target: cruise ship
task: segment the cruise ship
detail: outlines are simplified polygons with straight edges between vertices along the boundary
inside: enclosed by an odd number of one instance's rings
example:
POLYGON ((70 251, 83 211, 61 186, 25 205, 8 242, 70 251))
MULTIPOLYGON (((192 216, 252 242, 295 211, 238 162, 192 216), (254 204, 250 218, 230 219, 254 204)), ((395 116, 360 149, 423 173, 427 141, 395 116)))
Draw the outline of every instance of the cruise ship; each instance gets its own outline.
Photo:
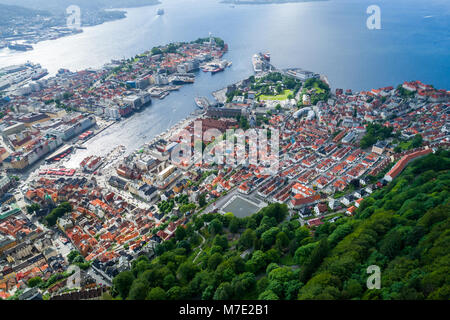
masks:
POLYGON ((253 54, 252 60, 253 68, 255 73, 262 72, 262 63, 263 63, 261 58, 260 55, 256 54, 254 56, 253 54))
POLYGON ((264 53, 266 54, 259 53, 253 55, 252 60, 253 68, 255 73, 258 73, 270 68, 270 53, 264 53))

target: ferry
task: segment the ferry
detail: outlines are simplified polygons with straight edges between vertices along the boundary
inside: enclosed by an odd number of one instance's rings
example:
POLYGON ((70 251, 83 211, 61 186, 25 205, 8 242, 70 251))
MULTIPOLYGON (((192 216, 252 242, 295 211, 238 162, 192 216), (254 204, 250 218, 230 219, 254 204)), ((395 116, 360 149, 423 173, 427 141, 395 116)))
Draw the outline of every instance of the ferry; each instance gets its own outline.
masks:
POLYGON ((189 83, 194 83, 195 81, 195 79, 188 76, 174 76, 168 80, 173 84, 177 85, 189 83))
POLYGON ((48 75, 48 73, 47 69, 43 69, 43 70, 39 72, 30 78, 35 81, 40 79, 47 75, 48 75))
POLYGON ((19 44, 15 43, 17 44, 8 44, 8 48, 11 50, 22 51, 26 51, 33 50, 33 47, 30 45, 23 44, 19 44))
POLYGON ((210 103, 206 97, 196 97, 195 100, 195 102, 198 108, 203 109, 205 109, 209 107, 210 105, 210 103))
POLYGON ((216 60, 202 66, 202 68, 201 68, 203 72, 211 72, 211 74, 214 74, 223 71, 228 67, 231 66, 231 62, 229 62, 225 60, 216 60))

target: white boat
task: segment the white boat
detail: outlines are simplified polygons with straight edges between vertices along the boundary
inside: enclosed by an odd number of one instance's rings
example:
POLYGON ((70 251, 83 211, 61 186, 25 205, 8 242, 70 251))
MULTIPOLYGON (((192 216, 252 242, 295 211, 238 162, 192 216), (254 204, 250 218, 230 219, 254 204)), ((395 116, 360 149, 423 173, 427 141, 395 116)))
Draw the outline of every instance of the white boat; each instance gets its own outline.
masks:
POLYGON ((201 109, 205 109, 209 107, 210 105, 210 103, 206 97, 196 97, 195 100, 196 105, 201 109))

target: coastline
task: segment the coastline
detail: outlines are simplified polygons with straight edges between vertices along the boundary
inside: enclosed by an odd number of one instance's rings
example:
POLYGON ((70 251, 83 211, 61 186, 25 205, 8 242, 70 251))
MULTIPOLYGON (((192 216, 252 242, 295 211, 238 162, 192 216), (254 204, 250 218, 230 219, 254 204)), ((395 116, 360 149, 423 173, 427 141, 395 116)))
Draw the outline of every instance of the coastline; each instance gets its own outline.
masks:
MULTIPOLYGON (((28 43, 35 44, 46 41, 56 40, 67 37, 75 35, 84 32, 84 28, 100 26, 106 23, 111 22, 122 20, 127 18, 128 10, 129 9, 158 6, 162 4, 162 2, 158 0, 154 0, 157 2, 153 3, 131 4, 124 7, 118 7, 102 8, 98 9, 97 16, 100 21, 81 25, 80 29, 72 29, 67 27, 67 25, 59 25, 54 27, 62 29, 66 28, 73 31, 70 33, 60 33, 47 38, 31 39, 22 39, 8 40, 8 38, 0 39, 0 42, 5 42, 12 41, 28 43), (101 13, 109 13, 116 15, 109 17, 102 17, 101 13)), ((19 53, 22 51, 14 51, 13 52, 19 53)), ((0 48, 0 52, 3 48, 0 48)))
POLYGON ((220 2, 225 4, 240 5, 256 5, 275 4, 279 4, 298 3, 317 2, 330 1, 328 0, 266 0, 268 1, 261 0, 257 0, 253 1, 249 0, 223 0, 220 2))

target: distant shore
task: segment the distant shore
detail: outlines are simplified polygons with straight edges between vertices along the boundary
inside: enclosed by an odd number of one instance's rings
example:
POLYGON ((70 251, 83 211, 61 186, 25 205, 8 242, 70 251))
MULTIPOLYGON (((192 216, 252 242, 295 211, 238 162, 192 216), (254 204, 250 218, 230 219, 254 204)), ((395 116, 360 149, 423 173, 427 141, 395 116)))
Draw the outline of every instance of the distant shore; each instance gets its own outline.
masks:
POLYGON ((251 4, 255 5, 270 4, 280 4, 295 3, 310 2, 327 1, 329 0, 222 0, 221 3, 231 4, 238 5, 246 5, 251 4))
MULTIPOLYGON (((15 29, 16 35, 13 35, 11 30, 7 33, 0 35, 0 49, 6 48, 8 42, 24 42, 28 44, 35 44, 43 41, 54 40, 72 35, 77 33, 81 33, 85 27, 99 26, 105 23, 127 18, 127 9, 160 5, 162 1, 156 0, 147 0, 147 2, 136 2, 134 1, 121 3, 120 1, 114 1, 108 6, 104 6, 96 8, 85 8, 80 5, 82 11, 81 28, 71 30, 66 26, 67 16, 62 3, 60 7, 40 11, 34 8, 22 6, 11 6, 0 4, 0 16, 10 7, 20 11, 29 12, 38 14, 45 13, 52 22, 51 27, 46 27, 40 30, 37 34, 33 35, 27 34, 34 26, 33 22, 39 23, 39 21, 30 21, 23 23, 14 24, 10 27, 15 29)), ((19 15, 15 19, 27 20, 25 18, 19 15)))

